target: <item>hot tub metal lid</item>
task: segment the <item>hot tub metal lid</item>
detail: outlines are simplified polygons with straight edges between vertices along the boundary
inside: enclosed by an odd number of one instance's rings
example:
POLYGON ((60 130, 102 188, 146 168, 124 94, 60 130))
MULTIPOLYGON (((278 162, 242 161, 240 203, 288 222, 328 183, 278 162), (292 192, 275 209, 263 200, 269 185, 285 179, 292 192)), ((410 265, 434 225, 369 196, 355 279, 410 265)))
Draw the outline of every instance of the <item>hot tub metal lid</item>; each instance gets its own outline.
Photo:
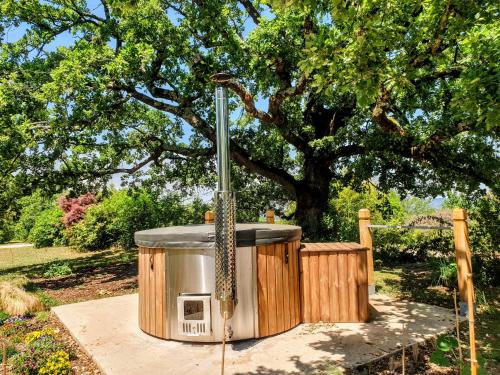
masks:
MULTIPOLYGON (((152 229, 136 232, 134 237, 136 245, 145 247, 182 248, 205 247, 214 247, 215 231, 214 225, 210 224, 201 224, 195 225, 176 226, 152 229)), ((302 231, 299 226, 280 224, 272 224, 257 223, 253 224, 236 224, 236 238, 237 246, 251 246, 271 243, 296 241, 300 239, 302 231)))

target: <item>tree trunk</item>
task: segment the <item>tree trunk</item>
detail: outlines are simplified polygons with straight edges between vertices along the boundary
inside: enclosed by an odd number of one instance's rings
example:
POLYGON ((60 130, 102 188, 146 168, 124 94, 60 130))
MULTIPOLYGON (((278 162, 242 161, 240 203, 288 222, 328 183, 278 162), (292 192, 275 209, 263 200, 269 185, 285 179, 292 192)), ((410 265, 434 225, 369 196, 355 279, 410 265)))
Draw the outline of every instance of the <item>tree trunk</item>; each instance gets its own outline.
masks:
POLYGON ((298 225, 302 227, 304 239, 311 240, 317 240, 321 238, 324 233, 322 218, 328 208, 328 204, 330 184, 332 177, 329 161, 314 159, 306 159, 304 163, 304 178, 297 187, 296 192, 296 199, 297 205, 295 215, 298 225))

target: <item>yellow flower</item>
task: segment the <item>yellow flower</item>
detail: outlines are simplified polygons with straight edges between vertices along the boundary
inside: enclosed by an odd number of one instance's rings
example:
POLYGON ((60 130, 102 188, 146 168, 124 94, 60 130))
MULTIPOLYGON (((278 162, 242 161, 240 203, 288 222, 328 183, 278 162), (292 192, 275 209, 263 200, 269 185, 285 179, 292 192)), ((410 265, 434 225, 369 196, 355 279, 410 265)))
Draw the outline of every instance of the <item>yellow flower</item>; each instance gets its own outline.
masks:
POLYGON ((51 355, 47 360, 43 367, 41 367, 38 373, 40 375, 67 375, 71 374, 71 363, 69 360, 69 354, 64 351, 58 351, 51 355))
POLYGON ((28 333, 25 338, 25 344, 28 345, 37 340, 41 337, 44 336, 50 336, 54 338, 55 338, 56 334, 55 330, 51 328, 45 328, 45 329, 28 333))

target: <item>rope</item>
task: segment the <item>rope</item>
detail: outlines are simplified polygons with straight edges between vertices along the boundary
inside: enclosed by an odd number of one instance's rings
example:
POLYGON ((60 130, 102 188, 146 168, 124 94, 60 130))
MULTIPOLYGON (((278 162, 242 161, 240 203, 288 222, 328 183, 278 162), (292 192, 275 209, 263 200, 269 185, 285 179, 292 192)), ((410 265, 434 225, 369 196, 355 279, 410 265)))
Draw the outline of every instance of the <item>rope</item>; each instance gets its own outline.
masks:
POLYGON ((227 316, 227 312, 224 312, 223 317, 223 331, 222 348, 222 352, 221 371, 221 375, 224 375, 225 361, 225 356, 226 336, 226 326, 227 316))

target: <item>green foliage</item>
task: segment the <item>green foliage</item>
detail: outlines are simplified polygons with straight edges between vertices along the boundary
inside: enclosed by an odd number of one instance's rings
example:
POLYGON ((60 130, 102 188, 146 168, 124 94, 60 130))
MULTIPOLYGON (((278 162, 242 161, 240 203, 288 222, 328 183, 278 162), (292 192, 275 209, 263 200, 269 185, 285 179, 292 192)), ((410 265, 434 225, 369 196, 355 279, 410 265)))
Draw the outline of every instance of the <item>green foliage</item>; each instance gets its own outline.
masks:
MULTIPOLYGON (((11 358, 12 368, 15 373, 26 375, 38 375, 40 370, 46 366, 48 362, 53 355, 61 351, 64 351, 64 346, 60 343, 51 335, 43 335, 26 345, 25 349, 15 355, 11 358)), ((69 374, 69 372, 57 372, 57 374, 69 374)))
POLYGON ((30 231, 29 240, 36 248, 54 246, 60 246, 66 244, 66 238, 64 232, 64 226, 62 222, 63 212, 53 204, 53 206, 42 211, 36 216, 34 225, 30 231))
POLYGON ((112 192, 100 202, 86 211, 83 219, 68 230, 71 245, 83 250, 91 250, 102 249, 114 245, 129 248, 134 246, 134 235, 136 231, 148 229, 160 226, 180 225, 202 223, 204 213, 209 207, 199 199, 194 199, 190 204, 183 203, 180 195, 176 194, 161 196, 142 190, 138 191, 130 190, 120 190, 112 192))
MULTIPOLYGON (((230 107, 236 115, 232 128, 232 158, 249 180, 255 174, 272 181, 289 200, 297 200, 297 216, 310 238, 319 226, 308 223, 308 212, 316 212, 318 224, 327 209, 331 182, 358 189, 365 181, 376 178, 382 190, 426 196, 454 189, 468 192, 486 187, 499 192, 498 128, 500 109, 498 100, 500 37, 498 15, 499 7, 496 1, 469 2, 461 0, 292 1, 247 1, 246 8, 237 1, 112 1, 95 8, 87 2, 8 0, 1 3, 0 30, 16 30, 20 37, 13 41, 0 34, 0 168, 5 178, 0 179, 0 212, 7 212, 14 197, 22 196, 38 185, 48 190, 70 188, 76 193, 103 188, 113 174, 120 172, 128 185, 147 184, 214 187, 214 118, 213 91, 216 83, 232 88, 230 107), (234 80, 213 78, 214 73, 228 73, 234 80)), ((256 208, 247 207, 245 199, 243 218, 256 218, 256 208)), ((343 236, 353 236, 349 227, 339 229, 343 236)), ((268 188, 264 196, 274 196, 268 188)), ((330 226, 334 218, 324 218, 330 226)))
POLYGON ((68 375, 72 373, 72 368, 69 356, 67 352, 60 350, 49 357, 43 366, 39 369, 38 375, 68 375))
POLYGON ((146 193, 142 191, 138 192, 130 192, 123 190, 113 192, 100 203, 88 209, 83 219, 72 227, 69 232, 70 240, 70 244, 80 249, 89 250, 103 249, 114 244, 126 247, 134 246, 133 239, 134 232, 138 230, 151 228, 156 226, 158 217, 151 197, 146 193))
POLYGON ((50 309, 51 307, 58 306, 59 302, 54 298, 48 295, 44 292, 42 290, 38 290, 36 293, 37 298, 39 299, 42 304, 46 309, 50 309))
POLYGON ((2 311, 0 311, 0 326, 4 324, 4 323, 10 316, 10 315, 2 311))
POLYGON ((458 348, 458 342, 456 338, 449 336, 440 336, 437 340, 437 341, 436 345, 438 350, 442 352, 449 352, 457 348, 458 348))
POLYGON ((500 198, 493 194, 469 196, 459 194, 455 194, 449 193, 444 203, 444 207, 454 208, 461 207, 467 209, 468 217, 469 238, 472 254, 473 271, 475 283, 483 286, 500 285, 500 260, 497 255, 498 249, 500 249, 500 215, 500 198))
MULTIPOLYGON (((469 364, 460 360, 458 353, 458 349, 459 343, 455 337, 447 335, 440 335, 436 341, 436 350, 430 355, 430 362, 443 367, 448 367, 452 366, 456 368, 460 369, 460 374, 471 374, 471 369, 469 364)), ((477 373, 481 375, 486 375, 487 373, 484 368, 485 361, 481 354, 477 352, 477 359, 479 367, 477 373)))
POLYGON ((441 259, 436 262, 431 262, 431 265, 436 264, 435 268, 436 270, 435 283, 441 285, 445 286, 450 288, 457 285, 457 266, 455 262, 450 262, 446 260, 441 259))
POLYGON ((14 229, 12 223, 12 219, 8 217, 1 217, 0 220, 0 244, 8 241, 11 240, 14 235, 14 229))
POLYGON ((72 274, 72 270, 68 263, 66 262, 55 262, 48 265, 43 273, 43 277, 46 278, 50 278, 68 275, 72 274))
POLYGON ((40 322, 44 323, 48 322, 50 317, 50 313, 47 311, 40 311, 35 314, 35 319, 40 322))
POLYGON ((49 197, 38 189, 33 194, 20 198, 17 205, 20 207, 19 216, 16 221, 15 228, 15 232, 14 236, 16 240, 24 241, 28 240, 31 231, 35 225, 36 219, 43 211, 53 208, 54 204, 52 197, 49 197))
POLYGON ((447 367, 451 365, 451 364, 450 360, 446 357, 445 356, 443 352, 439 350, 437 350, 431 354, 430 358, 430 362, 442 367, 446 366, 447 367))

